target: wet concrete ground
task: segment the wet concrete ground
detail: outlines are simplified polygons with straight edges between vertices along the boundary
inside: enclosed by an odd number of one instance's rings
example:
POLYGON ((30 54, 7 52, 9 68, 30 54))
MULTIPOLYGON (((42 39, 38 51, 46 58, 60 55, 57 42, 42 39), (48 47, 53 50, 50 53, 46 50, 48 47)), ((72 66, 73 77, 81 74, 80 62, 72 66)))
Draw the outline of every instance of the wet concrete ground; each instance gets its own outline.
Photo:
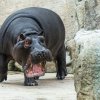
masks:
POLYGON ((10 72, 8 76, 8 80, 4 82, 0 83, 0 100, 76 100, 76 93, 74 87, 73 77, 72 75, 68 75, 65 80, 56 80, 55 76, 57 75, 54 73, 46 73, 45 76, 41 77, 38 82, 40 84, 37 86, 23 86, 23 73, 20 73, 10 72))

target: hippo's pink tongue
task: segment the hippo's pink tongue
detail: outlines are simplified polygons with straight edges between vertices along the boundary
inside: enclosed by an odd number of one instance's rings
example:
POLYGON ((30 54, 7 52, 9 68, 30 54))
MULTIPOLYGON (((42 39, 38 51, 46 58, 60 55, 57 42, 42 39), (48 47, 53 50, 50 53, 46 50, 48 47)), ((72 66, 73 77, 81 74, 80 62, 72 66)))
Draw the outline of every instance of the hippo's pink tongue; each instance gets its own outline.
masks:
POLYGON ((45 69, 40 65, 42 64, 33 64, 35 65, 31 65, 31 67, 29 67, 26 71, 26 76, 29 77, 42 76, 45 74, 45 69))

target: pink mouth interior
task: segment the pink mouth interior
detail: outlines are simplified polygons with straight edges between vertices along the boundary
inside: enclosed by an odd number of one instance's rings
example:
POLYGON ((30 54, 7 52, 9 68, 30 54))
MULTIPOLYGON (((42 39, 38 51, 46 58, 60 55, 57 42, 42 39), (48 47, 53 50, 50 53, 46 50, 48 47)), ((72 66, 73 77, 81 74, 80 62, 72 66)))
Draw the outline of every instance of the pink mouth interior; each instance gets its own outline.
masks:
POLYGON ((32 65, 31 63, 31 65, 26 71, 26 76, 29 77, 42 76, 45 74, 45 70, 43 66, 40 65, 42 64, 36 64, 32 65))

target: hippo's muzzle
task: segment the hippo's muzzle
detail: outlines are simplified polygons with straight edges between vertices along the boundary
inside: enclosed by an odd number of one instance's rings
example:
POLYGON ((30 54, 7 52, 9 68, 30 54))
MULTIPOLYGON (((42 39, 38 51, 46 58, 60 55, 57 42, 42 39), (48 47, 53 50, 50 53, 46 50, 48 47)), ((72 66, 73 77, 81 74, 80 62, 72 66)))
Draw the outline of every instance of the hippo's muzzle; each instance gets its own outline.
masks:
POLYGON ((47 49, 48 50, 37 51, 33 51, 29 56, 26 63, 25 67, 24 67, 26 72, 26 76, 29 77, 43 76, 45 73, 45 67, 46 61, 51 61, 52 59, 51 52, 47 49))
POLYGON ((44 49, 46 50, 34 51, 31 53, 31 58, 33 63, 37 63, 43 61, 51 61, 52 59, 51 53, 48 49, 44 49))

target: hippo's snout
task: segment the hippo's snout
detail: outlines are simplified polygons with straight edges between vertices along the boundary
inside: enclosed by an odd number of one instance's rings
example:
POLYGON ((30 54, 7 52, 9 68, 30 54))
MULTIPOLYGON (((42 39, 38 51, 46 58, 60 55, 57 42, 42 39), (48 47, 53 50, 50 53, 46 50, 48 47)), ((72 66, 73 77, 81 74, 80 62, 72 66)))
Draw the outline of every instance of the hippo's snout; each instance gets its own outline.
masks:
POLYGON ((42 61, 51 61, 52 60, 52 56, 51 52, 47 49, 45 50, 37 51, 33 51, 31 54, 31 59, 33 63, 38 63, 42 61))
POLYGON ((46 51, 41 51, 36 53, 34 53, 36 54, 32 56, 34 57, 35 56, 40 59, 46 59, 46 51))

